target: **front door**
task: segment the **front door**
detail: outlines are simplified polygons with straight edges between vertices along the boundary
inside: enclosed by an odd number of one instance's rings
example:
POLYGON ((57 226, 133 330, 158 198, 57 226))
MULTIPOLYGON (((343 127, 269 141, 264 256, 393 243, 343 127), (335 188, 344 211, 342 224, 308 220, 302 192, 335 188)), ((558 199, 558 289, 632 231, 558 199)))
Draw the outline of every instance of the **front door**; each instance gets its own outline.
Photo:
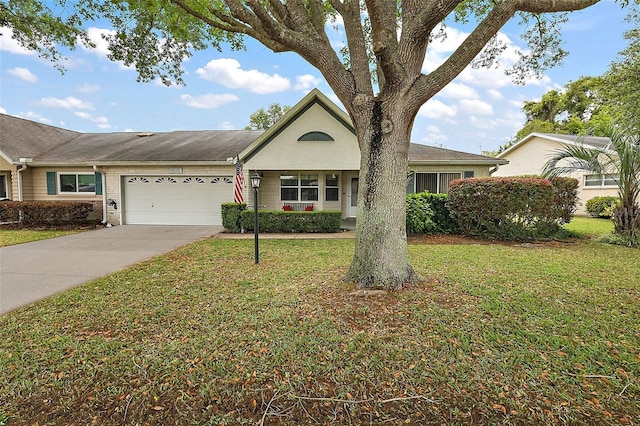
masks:
POLYGON ((357 217, 357 207, 358 193, 359 177, 351 177, 349 183, 348 199, 347 214, 348 217, 357 217))

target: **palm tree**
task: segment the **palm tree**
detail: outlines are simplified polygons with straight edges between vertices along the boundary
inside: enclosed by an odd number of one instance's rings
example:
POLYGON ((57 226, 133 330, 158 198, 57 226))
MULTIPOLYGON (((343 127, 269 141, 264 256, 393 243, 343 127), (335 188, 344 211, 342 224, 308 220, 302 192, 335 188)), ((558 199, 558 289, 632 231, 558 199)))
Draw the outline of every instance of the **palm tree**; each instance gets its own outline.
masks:
POLYGON ((576 145, 568 145, 554 152, 553 156, 546 164, 543 171, 544 176, 551 177, 570 173, 581 170, 593 173, 600 176, 611 176, 617 183, 620 203, 614 210, 613 214, 616 233, 633 243, 640 243, 640 207, 638 203, 638 198, 640 194, 640 136, 632 134, 629 130, 623 130, 615 128, 610 128, 605 132, 611 141, 605 148, 585 146, 581 139, 576 145))

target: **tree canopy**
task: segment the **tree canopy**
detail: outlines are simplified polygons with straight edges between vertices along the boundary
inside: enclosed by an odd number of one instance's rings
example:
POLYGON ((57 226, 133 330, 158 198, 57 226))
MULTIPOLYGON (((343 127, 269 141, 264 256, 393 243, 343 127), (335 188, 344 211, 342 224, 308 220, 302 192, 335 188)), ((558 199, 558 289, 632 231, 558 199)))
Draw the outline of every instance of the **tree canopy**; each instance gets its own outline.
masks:
POLYGON ((261 108, 250 115, 250 124, 244 128, 247 130, 267 130, 285 114, 291 107, 287 105, 283 106, 278 103, 272 103, 267 109, 261 108))
MULTIPOLYGON (((560 63, 567 53, 561 46, 562 25, 568 20, 568 13, 595 5, 599 0, 271 0, 131 0, 124 2, 105 0, 77 0, 71 5, 65 0, 11 0, 1 2, 0 24, 13 29, 13 36, 23 45, 56 59, 55 43, 73 48, 75 36, 87 43, 86 26, 95 20, 106 19, 114 30, 107 37, 111 58, 135 66, 142 81, 160 78, 166 83, 182 82, 182 62, 195 50, 228 46, 242 50, 245 35, 255 39, 274 52, 295 52, 319 70, 352 119, 361 152, 355 258, 345 278, 357 281, 359 286, 398 289, 404 284, 419 280, 408 259, 406 235, 405 187, 411 129, 420 107, 448 84, 468 66, 487 67, 494 65, 505 47, 496 35, 507 22, 517 19, 523 28, 522 36, 527 45, 520 53, 520 60, 508 72, 517 83, 560 63), (446 26, 453 22, 467 24, 472 30, 451 55, 433 70, 425 70, 425 56, 433 41, 446 36, 446 26), (343 37, 337 43, 329 34, 343 37)), ((622 7, 640 0, 617 0, 622 7)))
POLYGON ((640 128, 640 57, 640 12, 635 8, 630 11, 627 20, 636 26, 624 33, 624 37, 630 43, 610 65, 608 70, 601 76, 585 76, 575 81, 570 81, 560 90, 551 90, 542 95, 541 100, 525 102, 522 109, 526 116, 526 122, 511 140, 494 152, 486 152, 489 156, 498 154, 533 132, 584 135, 607 136, 614 124, 636 133, 640 128))

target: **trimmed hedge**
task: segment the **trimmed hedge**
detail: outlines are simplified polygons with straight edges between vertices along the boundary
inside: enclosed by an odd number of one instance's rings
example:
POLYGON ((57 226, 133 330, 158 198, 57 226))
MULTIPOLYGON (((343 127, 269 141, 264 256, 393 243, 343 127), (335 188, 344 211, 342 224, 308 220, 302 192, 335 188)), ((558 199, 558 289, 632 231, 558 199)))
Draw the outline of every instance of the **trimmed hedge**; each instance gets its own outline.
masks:
POLYGON ((9 222, 20 225, 27 228, 36 227, 45 228, 75 226, 84 226, 98 221, 88 221, 88 216, 93 210, 93 204, 88 202, 54 201, 6 201, 0 203, 0 222, 9 222))
POLYGON ((611 218, 615 207, 620 201, 618 197, 610 196, 598 196, 600 197, 595 197, 587 201, 585 206, 586 210, 592 217, 601 218, 611 218))
POLYGON ((561 225, 571 220, 577 201, 577 180, 568 178, 555 178, 553 184, 550 180, 534 177, 527 178, 482 178, 460 179, 451 182, 447 206, 452 216, 457 222, 462 234, 486 238, 509 240, 527 240, 552 237, 561 230, 561 225))
POLYGON ((456 221, 452 218, 446 205, 448 198, 447 194, 435 194, 428 192, 413 194, 407 194, 407 202, 406 207, 407 221, 406 226, 408 235, 431 234, 443 233, 448 234, 453 234, 458 233, 458 227, 456 221))
MULTIPOLYGON (((275 211, 261 210, 259 213, 259 232, 278 232, 331 233, 340 231, 341 221, 341 211, 312 211, 308 212, 300 211, 275 211)), ((245 210, 241 212, 241 228, 248 231, 254 229, 254 210, 245 210)))
POLYGON ((240 204, 233 202, 228 203, 224 203, 221 205, 222 223, 223 227, 228 231, 237 233, 241 231, 241 213, 247 209, 246 203, 240 204))

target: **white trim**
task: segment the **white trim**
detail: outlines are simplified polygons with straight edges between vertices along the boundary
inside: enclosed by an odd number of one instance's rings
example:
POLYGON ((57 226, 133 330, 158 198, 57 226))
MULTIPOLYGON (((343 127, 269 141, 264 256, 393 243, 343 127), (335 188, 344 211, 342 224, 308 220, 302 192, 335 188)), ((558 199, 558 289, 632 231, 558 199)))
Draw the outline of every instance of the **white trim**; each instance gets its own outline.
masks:
POLYGON ((502 158, 522 145, 526 143, 530 140, 536 137, 543 139, 560 143, 567 145, 581 145, 588 148, 597 149, 603 149, 598 147, 584 142, 576 141, 571 141, 563 138, 548 134, 533 132, 528 135, 496 156, 496 158, 502 158))
POLYGON ((63 195, 82 196, 90 194, 96 195, 95 172, 91 173, 85 172, 64 172, 56 171, 56 185, 57 195, 63 195), (89 176, 94 176, 94 191, 79 191, 78 175, 89 176), (63 175, 76 175, 76 191, 63 191, 60 177, 63 175))

